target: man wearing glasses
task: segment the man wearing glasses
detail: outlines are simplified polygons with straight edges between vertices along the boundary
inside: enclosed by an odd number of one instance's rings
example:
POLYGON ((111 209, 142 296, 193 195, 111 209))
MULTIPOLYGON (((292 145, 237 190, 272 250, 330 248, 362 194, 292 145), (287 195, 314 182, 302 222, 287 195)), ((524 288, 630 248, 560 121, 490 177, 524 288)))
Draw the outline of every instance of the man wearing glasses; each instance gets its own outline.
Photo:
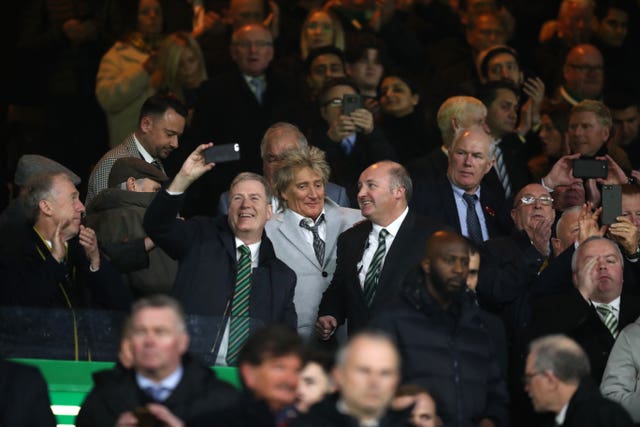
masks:
POLYGON ((616 427, 634 425, 628 413, 616 403, 602 397, 598 389, 589 379, 590 365, 584 350, 573 340, 562 335, 552 335, 537 339, 531 343, 523 380, 524 386, 536 412, 552 412, 555 416, 555 425, 564 427, 579 426, 599 426, 616 427))
POLYGON ((288 119, 295 121, 296 115, 293 106, 298 104, 288 84, 271 70, 271 65, 274 55, 273 38, 269 29, 260 24, 248 24, 234 30, 229 51, 236 66, 211 77, 201 88, 196 105, 192 125, 192 147, 200 143, 211 142, 218 144, 239 144, 241 156, 239 161, 227 163, 218 166, 215 179, 208 175, 191 191, 199 191, 203 206, 196 206, 194 214, 214 214, 215 204, 211 202, 227 189, 228 183, 239 173, 245 171, 260 173, 262 169, 259 146, 262 136, 270 124, 288 119))
POLYGON ((374 122, 372 114, 362 106, 349 114, 344 114, 343 102, 345 95, 355 95, 360 92, 351 80, 344 78, 337 78, 326 82, 319 95, 320 113, 325 123, 312 132, 310 143, 325 151, 327 160, 332 170, 331 178, 333 182, 346 188, 350 200, 356 200, 357 191, 356 186, 360 172, 372 164, 384 160, 391 160, 396 161, 397 157, 394 149, 381 132, 374 128, 374 122))

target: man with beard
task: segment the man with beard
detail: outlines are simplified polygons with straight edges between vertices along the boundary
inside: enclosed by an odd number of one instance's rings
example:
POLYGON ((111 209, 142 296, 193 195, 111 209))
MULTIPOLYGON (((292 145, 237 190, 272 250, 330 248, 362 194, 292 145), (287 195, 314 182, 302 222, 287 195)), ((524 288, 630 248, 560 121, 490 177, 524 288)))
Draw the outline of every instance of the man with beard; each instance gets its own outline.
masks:
POLYGON ((502 332, 493 327, 495 319, 478 307, 465 290, 468 271, 469 249, 466 240, 454 232, 438 231, 428 239, 418 274, 405 282, 397 304, 384 311, 372 321, 372 326, 387 332, 398 342, 403 364, 403 383, 412 383, 425 387, 432 392, 444 425, 478 425, 485 426, 504 425, 507 421, 507 393, 498 360, 505 350, 504 345, 500 338, 502 332), (474 398, 463 398, 463 394, 474 398))

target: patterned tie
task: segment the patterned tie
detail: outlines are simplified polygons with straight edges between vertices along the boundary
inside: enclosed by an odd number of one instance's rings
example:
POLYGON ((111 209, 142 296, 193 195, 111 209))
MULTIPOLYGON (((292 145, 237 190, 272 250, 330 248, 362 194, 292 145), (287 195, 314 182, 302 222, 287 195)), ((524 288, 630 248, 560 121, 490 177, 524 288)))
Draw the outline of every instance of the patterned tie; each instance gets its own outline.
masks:
POLYGON ((340 145, 343 150, 346 154, 348 156, 351 152, 355 143, 355 135, 351 135, 341 140, 340 145))
POLYGON ((496 162, 496 169, 498 177, 504 189, 505 193, 505 198, 509 198, 511 196, 512 192, 511 186, 504 159, 502 150, 498 143, 495 148, 496 162))
POLYGON ((600 315, 603 322, 614 338, 617 338, 618 334, 618 321, 616 317, 613 309, 614 308, 607 304, 601 304, 596 307, 596 309, 600 315))
POLYGON ((232 301, 228 344, 226 360, 229 366, 235 366, 237 361, 238 354, 249 336, 249 327, 250 323, 249 308, 251 285, 251 251, 245 244, 238 248, 241 254, 238 261, 235 287, 232 301))
POLYGON ((478 198, 475 194, 464 193, 463 198, 467 204, 467 212, 466 219, 468 236, 476 245, 480 245, 483 241, 483 237, 479 219, 476 212, 475 205, 478 198))
POLYGON ((315 255, 321 267, 324 265, 325 243, 319 235, 318 228, 324 220, 324 214, 322 214, 314 226, 308 224, 306 219, 301 219, 300 224, 299 222, 300 227, 304 228, 312 232, 313 236, 313 246, 315 255))
POLYGON ((263 100, 264 84, 263 80, 261 78, 255 77, 250 79, 250 83, 253 88, 254 93, 259 104, 262 105, 263 100))
POLYGON ((366 302, 369 307, 372 303, 378 289, 380 275, 382 268, 382 261, 386 252, 386 237, 389 233, 385 228, 380 230, 378 240, 378 245, 370 264, 364 281, 364 291, 366 302))

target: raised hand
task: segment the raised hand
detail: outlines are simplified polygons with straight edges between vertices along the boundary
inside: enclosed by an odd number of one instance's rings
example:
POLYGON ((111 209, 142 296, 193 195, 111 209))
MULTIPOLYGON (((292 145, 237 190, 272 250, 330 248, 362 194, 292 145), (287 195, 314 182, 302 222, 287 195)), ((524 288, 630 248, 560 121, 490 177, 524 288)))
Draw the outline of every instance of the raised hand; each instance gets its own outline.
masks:
POLYGON ((200 144, 189 156, 183 164, 180 170, 168 188, 168 191, 177 192, 183 192, 195 181, 215 166, 215 163, 206 163, 204 151, 213 146, 213 143, 200 144))

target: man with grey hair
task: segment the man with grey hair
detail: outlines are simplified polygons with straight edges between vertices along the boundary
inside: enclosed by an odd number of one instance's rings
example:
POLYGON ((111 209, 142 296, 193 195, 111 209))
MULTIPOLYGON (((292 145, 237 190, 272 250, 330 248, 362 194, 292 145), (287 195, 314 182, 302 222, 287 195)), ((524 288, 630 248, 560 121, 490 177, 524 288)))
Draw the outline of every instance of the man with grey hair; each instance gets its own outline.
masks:
POLYGON ((144 215, 147 208, 164 182, 168 179, 164 172, 140 158, 124 157, 116 160, 109 175, 109 187, 93 198, 87 207, 87 225, 95 230, 104 250, 121 273, 124 280, 136 297, 169 292, 173 286, 178 264, 160 248, 156 248, 154 243, 146 234, 142 225, 144 215))
POLYGON ((564 335, 550 335, 535 340, 531 343, 524 374, 525 389, 529 395, 536 412, 551 412, 555 414, 555 426, 571 427, 600 426, 605 427, 632 426, 633 424, 627 412, 616 403, 602 397, 598 389, 588 376, 590 369, 589 359, 578 343, 564 335))
POLYGON ((333 378, 339 391, 339 397, 331 396, 311 408, 309 412, 293 422, 292 427, 304 427, 350 425, 375 425, 385 427, 404 425, 405 414, 390 412, 388 409, 400 380, 400 356, 393 341, 386 335, 380 332, 364 331, 355 335, 337 353, 335 367, 333 371, 333 378))
POLYGON ((219 380, 210 369, 186 354, 189 343, 189 335, 186 329, 185 317, 179 302, 167 296, 155 295, 137 301, 133 306, 123 344, 130 354, 132 366, 128 368, 117 367, 110 371, 103 373, 105 381, 98 382, 86 398, 76 420, 76 426, 107 426, 146 425, 150 420, 153 425, 159 422, 172 427, 181 426, 206 411, 224 408, 234 403, 238 393, 232 386, 219 380))
POLYGON ((492 168, 495 161, 494 141, 484 128, 476 125, 468 129, 458 132, 449 151, 447 172, 437 177, 416 183, 415 197, 412 206, 421 214, 430 216, 451 227, 478 245, 492 237, 508 234, 511 228, 503 199, 481 184, 484 177, 492 168))
POLYGON ((440 132, 442 141, 442 145, 434 150, 425 157, 417 159, 408 166, 411 176, 415 179, 427 179, 440 176, 446 172, 448 164, 448 154, 453 143, 457 133, 474 125, 485 127, 486 131, 488 132, 485 122, 487 114, 487 108, 479 99, 469 96, 455 96, 449 98, 442 103, 437 113, 437 122, 440 132))
MULTIPOLYGON (((308 143, 307 139, 297 126, 286 122, 278 122, 269 127, 262 138, 260 146, 260 154, 262 161, 262 167, 263 175, 270 186, 273 186, 273 174, 285 152, 294 149, 307 147, 308 143)), ((326 196, 342 207, 350 207, 351 205, 344 188, 328 181, 325 187, 326 196)), ((221 195, 218 204, 218 214, 223 215, 228 213, 229 203, 229 192, 227 191, 221 195)), ((272 202, 273 212, 278 212, 279 205, 277 197, 273 197, 272 202)))
MULTIPOLYGON (((599 236, 593 236, 583 241, 573 254, 571 264, 574 288, 565 293, 542 298, 534 302, 532 318, 532 329, 535 336, 551 333, 564 333, 577 341, 584 349, 590 360, 592 377, 599 384, 609 355, 620 330, 640 316, 640 299, 635 295, 623 292, 623 257, 617 245, 610 240, 599 236)), ((580 219, 581 227, 586 226, 586 220, 580 219)))
POLYGON ((211 321, 218 325, 216 332, 210 338, 212 351, 218 365, 235 365, 241 347, 256 327, 276 323, 282 323, 294 329, 298 325, 293 299, 296 282, 295 273, 275 256, 272 244, 264 232, 265 223, 272 215, 270 187, 261 175, 250 173, 242 173, 235 177, 230 186, 230 206, 228 215, 212 219, 194 219, 186 221, 176 218, 182 202, 184 193, 191 184, 216 165, 206 162, 204 151, 214 144, 201 144, 186 160, 170 185, 158 193, 145 214, 144 227, 149 237, 180 264, 172 293, 185 307, 186 313, 214 317, 211 321))

